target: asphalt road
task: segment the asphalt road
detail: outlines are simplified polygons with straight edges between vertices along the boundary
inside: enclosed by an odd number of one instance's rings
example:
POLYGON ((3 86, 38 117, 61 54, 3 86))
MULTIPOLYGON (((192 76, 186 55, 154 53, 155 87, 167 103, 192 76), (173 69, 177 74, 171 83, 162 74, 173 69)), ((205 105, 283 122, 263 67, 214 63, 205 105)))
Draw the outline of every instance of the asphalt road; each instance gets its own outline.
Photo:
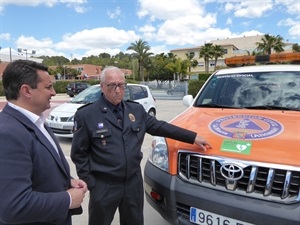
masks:
MULTIPOLYGON (((162 120, 169 121, 176 116, 186 108, 183 104, 181 100, 161 100, 157 99, 157 119, 162 120)), ((171 225, 163 219, 145 200, 144 211, 145 225, 171 225)), ((64 152, 68 160, 71 167, 71 173, 73 177, 77 177, 74 166, 69 156, 70 156, 71 139, 63 138, 59 138, 59 141, 64 152)), ((86 225, 88 220, 87 212, 88 200, 89 196, 87 192, 83 206, 84 212, 82 215, 73 217, 73 225, 86 225)), ((146 134, 142 148, 142 152, 144 153, 144 157, 141 164, 142 169, 143 171, 144 166, 149 154, 149 150, 151 145, 152 137, 151 135, 146 134)), ((119 216, 117 212, 113 221, 112 225, 119 225, 119 216)), ((64 101, 60 97, 53 97, 53 105, 57 105, 60 104, 56 102, 56 98, 60 101, 64 101)))

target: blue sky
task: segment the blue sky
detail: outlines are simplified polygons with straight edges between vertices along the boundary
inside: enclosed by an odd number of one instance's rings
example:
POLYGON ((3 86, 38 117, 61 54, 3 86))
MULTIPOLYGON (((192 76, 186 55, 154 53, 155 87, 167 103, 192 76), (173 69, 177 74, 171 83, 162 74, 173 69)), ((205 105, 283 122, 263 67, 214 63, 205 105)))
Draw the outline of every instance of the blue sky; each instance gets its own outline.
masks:
POLYGON ((0 54, 9 54, 10 48, 12 54, 18 54, 18 48, 27 49, 28 53, 36 51, 35 56, 45 55, 50 56, 63 56, 69 59, 80 58, 93 55, 97 56, 104 52, 114 55, 121 51, 126 52, 131 43, 141 39, 149 43, 153 54, 166 53, 173 49, 200 46, 212 40, 264 34, 279 35, 286 41, 300 44, 300 0, 171 0, 0 0, 0 54))

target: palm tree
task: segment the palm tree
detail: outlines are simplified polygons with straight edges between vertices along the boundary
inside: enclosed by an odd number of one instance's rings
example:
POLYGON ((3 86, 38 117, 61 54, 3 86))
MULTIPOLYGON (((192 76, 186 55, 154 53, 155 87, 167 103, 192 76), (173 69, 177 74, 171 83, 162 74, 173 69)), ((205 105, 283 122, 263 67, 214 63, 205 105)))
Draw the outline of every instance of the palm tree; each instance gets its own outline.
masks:
POLYGON ((263 38, 262 36, 261 42, 258 42, 256 43, 257 47, 256 49, 263 52, 263 54, 267 54, 270 55, 273 49, 276 53, 281 52, 285 51, 284 50, 285 45, 283 41, 283 39, 280 35, 274 36, 267 34, 265 34, 263 38))
POLYGON ((214 66, 214 70, 216 70, 217 62, 217 61, 219 57, 223 57, 225 53, 225 49, 219 45, 215 45, 211 47, 213 47, 213 56, 215 61, 214 66))
POLYGON ((300 52, 300 45, 296 43, 292 45, 292 48, 293 52, 300 52))
POLYGON ((213 44, 211 43, 207 43, 202 47, 201 47, 199 55, 199 58, 204 58, 205 68, 205 72, 208 73, 209 71, 209 59, 212 59, 214 55, 213 52, 213 44))
POLYGON ((187 59, 189 72, 191 72, 192 62, 193 62, 192 59, 194 58, 195 54, 194 52, 188 52, 186 53, 185 54, 187 59))
POLYGON ((142 82, 144 82, 144 77, 142 72, 144 64, 149 57, 150 56, 154 54, 150 52, 149 53, 150 47, 147 42, 142 40, 143 39, 138 39, 140 40, 136 41, 130 45, 127 49, 127 50, 131 50, 134 51, 133 56, 134 57, 138 59, 138 80, 140 81, 142 75, 142 82))

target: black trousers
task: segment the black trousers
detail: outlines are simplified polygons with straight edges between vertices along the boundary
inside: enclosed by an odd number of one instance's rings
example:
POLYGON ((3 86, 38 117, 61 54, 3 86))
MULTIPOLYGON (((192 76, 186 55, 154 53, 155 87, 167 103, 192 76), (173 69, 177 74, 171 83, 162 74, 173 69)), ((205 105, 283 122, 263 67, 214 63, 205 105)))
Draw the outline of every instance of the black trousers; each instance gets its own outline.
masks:
POLYGON ((120 218, 120 225, 143 225, 144 223, 143 211, 144 203, 144 196, 143 181, 141 173, 137 173, 128 180, 124 182, 120 182, 112 181, 108 179, 101 179, 101 177, 97 177, 96 181, 96 185, 90 190, 89 211, 89 225, 111 225, 114 216, 117 209, 119 210, 120 218))

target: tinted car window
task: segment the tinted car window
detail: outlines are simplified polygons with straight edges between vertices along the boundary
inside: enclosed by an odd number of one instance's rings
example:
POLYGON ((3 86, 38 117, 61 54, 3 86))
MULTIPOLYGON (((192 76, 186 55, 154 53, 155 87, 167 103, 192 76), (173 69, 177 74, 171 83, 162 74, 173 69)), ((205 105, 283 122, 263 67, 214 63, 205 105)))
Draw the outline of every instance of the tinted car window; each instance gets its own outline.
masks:
POLYGON ((67 92, 67 94, 71 97, 72 97, 77 94, 84 90, 85 89, 91 85, 89 83, 79 82, 75 82, 73 83, 69 83, 66 88, 67 92))
POLYGON ((130 86, 132 87, 128 87, 130 93, 131 99, 132 100, 136 100, 144 98, 147 98, 148 96, 147 90, 142 87, 138 86, 130 86))

